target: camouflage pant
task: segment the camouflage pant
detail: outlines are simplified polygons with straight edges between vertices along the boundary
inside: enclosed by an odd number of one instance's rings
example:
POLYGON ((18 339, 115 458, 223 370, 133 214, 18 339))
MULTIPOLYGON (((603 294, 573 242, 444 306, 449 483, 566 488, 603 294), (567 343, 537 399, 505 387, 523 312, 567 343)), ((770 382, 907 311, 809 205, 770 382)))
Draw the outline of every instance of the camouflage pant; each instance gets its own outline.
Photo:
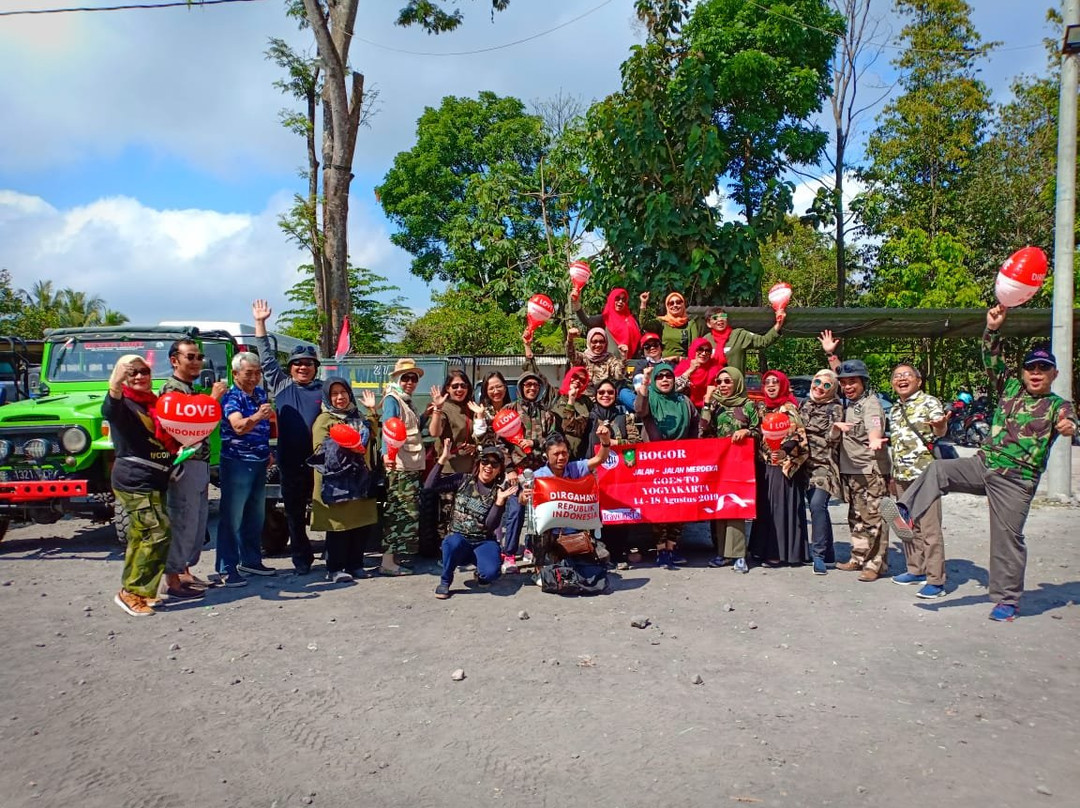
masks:
POLYGON ((384 550, 399 553, 416 553, 418 549, 419 535, 419 497, 421 472, 389 470, 383 537, 384 550))
POLYGON ((887 492, 885 478, 878 474, 843 474, 842 478, 845 489, 845 498, 849 504, 848 518, 851 538, 851 558, 864 568, 884 575, 887 571, 888 534, 880 513, 880 502, 887 492))
POLYGON ((164 573, 170 545, 170 528, 164 492, 136 493, 114 490, 115 498, 130 518, 122 581, 122 587, 128 592, 150 598, 157 596, 161 578, 164 573))

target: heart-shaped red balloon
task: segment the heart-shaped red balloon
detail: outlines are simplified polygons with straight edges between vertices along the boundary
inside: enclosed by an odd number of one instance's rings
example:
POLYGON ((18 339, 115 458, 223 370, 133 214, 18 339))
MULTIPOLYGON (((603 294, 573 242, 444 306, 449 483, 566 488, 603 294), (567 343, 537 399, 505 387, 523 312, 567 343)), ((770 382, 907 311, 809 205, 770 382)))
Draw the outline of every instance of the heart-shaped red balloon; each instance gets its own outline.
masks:
POLYGON ((208 395, 202 394, 190 395, 178 392, 170 392, 159 397, 156 406, 156 413, 163 429, 184 446, 191 446, 205 439, 218 427, 221 419, 221 409, 218 401, 208 395))

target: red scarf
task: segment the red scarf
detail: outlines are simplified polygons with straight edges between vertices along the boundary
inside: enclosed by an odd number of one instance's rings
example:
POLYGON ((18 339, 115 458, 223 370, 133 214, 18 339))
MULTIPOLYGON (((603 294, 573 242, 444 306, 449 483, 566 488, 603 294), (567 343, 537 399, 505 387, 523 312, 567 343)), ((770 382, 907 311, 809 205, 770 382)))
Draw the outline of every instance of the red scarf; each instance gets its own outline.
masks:
POLYGON ((726 343, 732 332, 730 326, 725 328, 721 333, 710 328, 710 333, 714 341, 713 359, 719 369, 727 365, 727 360, 725 350, 726 343))
POLYGON ((767 409, 771 410, 775 410, 785 403, 789 402, 797 406, 798 404, 797 399, 792 395, 788 378, 784 373, 776 370, 768 370, 762 376, 763 387, 762 391, 767 409), (776 398, 770 398, 764 390, 764 383, 770 376, 775 377, 780 382, 780 391, 776 398))
POLYGON ((568 395, 571 382, 575 377, 579 379, 581 388, 581 393, 584 393, 585 388, 588 384, 589 379, 587 370, 581 366, 574 366, 565 375, 559 390, 560 395, 568 395))
POLYGON ((603 321, 606 329, 615 340, 616 346, 625 344, 628 348, 628 358, 636 354, 640 340, 641 334, 639 326, 635 318, 630 312, 629 303, 627 303, 625 314, 617 313, 615 306, 615 298, 620 294, 629 300, 629 296, 626 290, 621 288, 613 288, 609 294, 602 312, 603 321))
POLYGON ((151 391, 138 391, 125 384, 122 388, 122 396, 145 408, 154 425, 154 438, 158 440, 165 449, 175 454, 180 450, 181 446, 177 440, 163 429, 156 411, 156 404, 159 397, 151 391))
MULTIPOLYGON (((719 370, 714 357, 710 357, 709 361, 690 372, 689 380, 690 385, 686 392, 692 403, 700 409, 703 405, 707 387, 719 370)), ((692 364, 691 360, 695 357, 698 349, 703 346, 711 350, 712 346, 707 339, 702 337, 694 340, 690 345, 688 351, 688 358, 679 362, 674 371, 676 376, 680 376, 690 370, 692 364)))

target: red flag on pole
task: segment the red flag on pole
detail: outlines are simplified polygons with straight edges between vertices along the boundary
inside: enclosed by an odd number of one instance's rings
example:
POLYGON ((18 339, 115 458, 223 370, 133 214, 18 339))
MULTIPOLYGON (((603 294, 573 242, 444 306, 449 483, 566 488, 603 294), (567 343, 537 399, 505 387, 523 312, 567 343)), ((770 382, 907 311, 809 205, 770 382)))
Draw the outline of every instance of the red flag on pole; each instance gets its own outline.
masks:
POLYGON ((351 342, 348 315, 344 319, 337 343, 335 354, 335 359, 339 360, 343 357, 348 354, 351 349, 351 342))

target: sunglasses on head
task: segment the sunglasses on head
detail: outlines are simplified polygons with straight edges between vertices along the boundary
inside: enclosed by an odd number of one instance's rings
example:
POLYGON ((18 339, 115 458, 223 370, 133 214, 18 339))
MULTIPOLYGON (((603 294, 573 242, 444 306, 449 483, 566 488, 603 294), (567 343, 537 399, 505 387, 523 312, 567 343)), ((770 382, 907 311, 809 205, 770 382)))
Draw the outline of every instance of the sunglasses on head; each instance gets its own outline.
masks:
POLYGON ((148 377, 151 376, 151 372, 150 368, 146 367, 141 367, 143 368, 138 368, 127 371, 127 376, 130 378, 134 378, 142 376, 148 377))
POLYGON ((401 375, 400 379, 401 383, 418 383, 419 377, 417 374, 407 373, 401 375))

